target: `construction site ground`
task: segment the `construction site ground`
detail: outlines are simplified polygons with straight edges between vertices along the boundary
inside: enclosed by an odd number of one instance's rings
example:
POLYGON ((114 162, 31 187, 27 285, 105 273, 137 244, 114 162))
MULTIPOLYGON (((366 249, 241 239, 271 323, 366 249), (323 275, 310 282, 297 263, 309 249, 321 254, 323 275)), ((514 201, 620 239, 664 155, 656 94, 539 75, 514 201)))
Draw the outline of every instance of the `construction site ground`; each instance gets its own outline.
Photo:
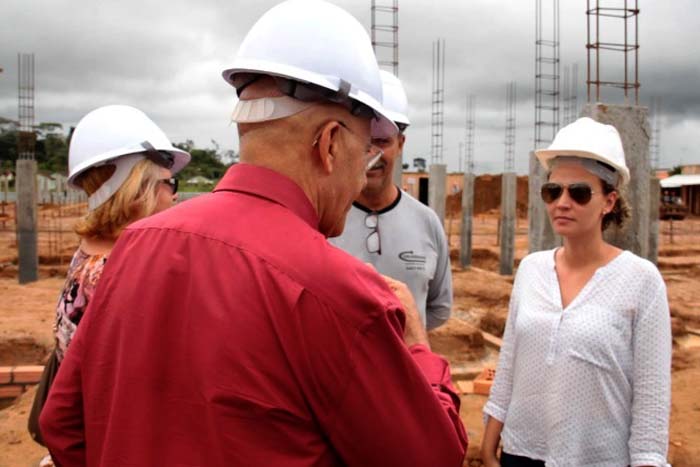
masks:
MULTIPOLYGON (((463 390, 461 414, 469 433, 470 444, 465 465, 476 466, 481 465, 478 452, 483 428, 481 411, 487 396, 469 393, 470 382, 484 366, 495 365, 498 359, 497 338, 502 335, 513 277, 498 275, 499 248, 496 243, 498 223, 497 210, 477 211, 474 221, 473 266, 463 270, 458 266, 459 214, 449 208, 445 228, 449 234, 453 264, 454 316, 442 327, 430 333, 433 350, 446 356, 451 361, 454 382, 463 390)), ((700 384, 700 240, 700 218, 673 222, 673 244, 670 235, 670 223, 665 221, 661 223, 659 266, 666 281, 671 308, 674 340, 672 409, 670 432, 669 461, 675 466, 695 466, 700 464, 700 399, 697 395, 700 384)), ((49 238, 40 235, 40 281, 26 285, 18 285, 15 232, 0 229, 0 366, 43 363, 53 345, 52 332, 55 305, 69 259, 77 244, 77 237, 66 230, 49 238)), ((0 467, 35 466, 46 451, 31 440, 26 429, 26 422, 36 388, 31 388, 16 400, 0 401, 0 467)), ((517 224, 516 247, 516 264, 527 252, 527 219, 519 216, 517 224)), ((76 219, 71 213, 55 220, 60 226, 69 225, 76 219)), ((52 219, 49 211, 46 218, 52 219)))

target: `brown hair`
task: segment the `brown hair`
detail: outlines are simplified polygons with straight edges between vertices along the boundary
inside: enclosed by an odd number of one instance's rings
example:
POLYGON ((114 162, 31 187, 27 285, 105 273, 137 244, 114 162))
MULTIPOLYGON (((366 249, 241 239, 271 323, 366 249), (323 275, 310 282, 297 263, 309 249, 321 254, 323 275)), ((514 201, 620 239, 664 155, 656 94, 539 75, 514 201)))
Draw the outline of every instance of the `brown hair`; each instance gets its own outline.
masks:
MULTIPOLYGON (((116 240, 124 228, 135 221, 155 213, 157 202, 157 188, 160 177, 160 167, 147 159, 143 159, 134 166, 126 180, 112 197, 78 221, 74 229, 76 233, 82 237, 97 237, 107 239, 116 240)), ((81 187, 89 195, 93 194, 115 171, 115 166, 109 164, 88 169, 77 178, 75 183, 81 187)))
POLYGON ((612 210, 603 216, 601 228, 604 232, 611 224, 615 224, 618 228, 623 228, 631 216, 631 211, 622 191, 617 189, 612 185, 602 180, 601 181, 603 194, 607 195, 614 191, 617 191, 618 197, 612 210))

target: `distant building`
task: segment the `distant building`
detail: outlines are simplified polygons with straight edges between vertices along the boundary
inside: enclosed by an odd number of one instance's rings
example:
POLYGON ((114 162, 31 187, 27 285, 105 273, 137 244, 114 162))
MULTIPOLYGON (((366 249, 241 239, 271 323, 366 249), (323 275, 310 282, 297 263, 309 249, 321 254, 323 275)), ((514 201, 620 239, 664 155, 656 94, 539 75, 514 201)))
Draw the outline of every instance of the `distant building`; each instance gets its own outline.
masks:
POLYGON ((212 185, 216 182, 203 176, 196 176, 190 178, 185 181, 185 184, 192 185, 212 185))
POLYGON ((655 176, 658 180, 662 180, 668 177, 669 177, 669 169, 656 169, 655 172, 655 176))
POLYGON ((681 167, 681 174, 675 175, 665 178, 660 181, 662 192, 662 196, 668 196, 679 197, 687 208, 689 213, 696 216, 700 215, 700 164, 696 164, 681 167))
POLYGON ((700 175, 700 164, 690 164, 692 165, 688 165, 682 166, 681 170, 681 174, 684 175, 700 175))

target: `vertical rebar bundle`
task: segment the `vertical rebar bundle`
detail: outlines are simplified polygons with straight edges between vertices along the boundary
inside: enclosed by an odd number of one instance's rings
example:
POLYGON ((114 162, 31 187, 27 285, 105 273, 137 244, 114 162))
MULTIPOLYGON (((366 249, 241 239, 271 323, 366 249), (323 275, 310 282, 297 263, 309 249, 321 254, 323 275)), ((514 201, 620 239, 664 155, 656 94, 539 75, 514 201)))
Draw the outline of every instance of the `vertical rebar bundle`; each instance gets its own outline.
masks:
POLYGON ((511 173, 515 172, 515 140, 516 118, 516 84, 514 81, 508 83, 507 87, 506 106, 505 146, 505 152, 504 173, 511 173))
POLYGON ((634 8, 629 7, 630 0, 624 0, 623 7, 615 6, 600 7, 601 0, 595 0, 595 7, 591 9, 591 0, 587 0, 587 8, 586 12, 587 18, 587 97, 589 104, 591 100, 591 86, 595 86, 595 102, 601 102, 600 87, 608 87, 624 89, 625 104, 629 104, 629 90, 634 89, 635 98, 634 105, 639 105, 639 94, 638 53, 639 49, 638 34, 638 17, 639 13, 638 0, 634 0, 634 8), (601 50, 622 53, 624 62, 623 80, 606 81, 601 79, 601 71, 600 54, 601 50), (624 37, 623 42, 601 42, 600 17, 623 19, 624 37), (632 82, 630 75, 629 53, 633 53, 633 70, 634 78, 632 82), (633 39, 629 37, 633 33, 633 39))
POLYGON ((578 64, 574 63, 571 67, 565 65, 563 72, 563 77, 561 89, 561 94, 563 102, 562 123, 563 126, 567 125, 576 120, 578 116, 577 99, 578 75, 578 64))
POLYGON ((371 36, 372 44, 380 66, 388 67, 397 78, 399 73, 398 67, 399 63, 398 14, 398 0, 393 0, 389 2, 383 3, 371 0, 371 36))
POLYGON ((650 156, 650 167, 653 171, 660 168, 660 128, 661 124, 660 117, 660 98, 656 97, 652 98, 651 111, 652 121, 651 125, 652 129, 650 143, 650 148, 649 152, 650 156))
POLYGON ((465 129, 465 151, 466 161, 465 170, 469 173, 474 173, 474 142, 475 120, 475 103, 476 99, 474 95, 469 95, 467 99, 466 124, 465 129))
POLYGON ((559 128, 560 94, 560 49, 559 0, 552 0, 552 26, 551 31, 545 31, 544 25, 542 0, 536 0, 536 41, 535 72, 535 130, 534 147, 538 148, 550 144, 559 128))
POLYGON ((18 116, 19 122, 18 145, 18 158, 33 160, 35 155, 35 143, 34 120, 35 116, 34 107, 34 54, 18 54, 18 116))
POLYGON ((432 83, 433 87, 432 96, 431 141, 431 164, 443 164, 443 138, 444 116, 444 91, 445 47, 445 43, 444 39, 439 39, 433 43, 433 51, 432 58, 433 68, 432 83))
POLYGON ((570 105, 571 83, 570 74, 570 68, 568 65, 563 67, 563 72, 562 79, 560 88, 562 105, 561 123, 563 127, 569 123, 570 123, 570 116, 571 112, 570 105))
POLYGON ((578 117, 579 112, 577 99, 578 83, 578 63, 574 63, 572 66, 571 79, 570 91, 569 100, 570 123, 576 120, 578 117))

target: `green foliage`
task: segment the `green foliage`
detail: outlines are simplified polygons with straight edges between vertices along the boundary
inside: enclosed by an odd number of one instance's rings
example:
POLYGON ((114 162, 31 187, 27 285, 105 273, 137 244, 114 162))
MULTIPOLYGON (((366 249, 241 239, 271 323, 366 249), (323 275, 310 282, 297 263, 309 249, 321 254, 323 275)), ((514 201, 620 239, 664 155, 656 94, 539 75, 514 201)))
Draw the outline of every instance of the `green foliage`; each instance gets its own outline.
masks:
MULTIPOLYGON (((237 161, 237 155, 230 151, 223 154, 219 153, 219 146, 216 141, 212 141, 214 148, 208 149, 199 149, 194 147, 193 141, 188 140, 183 143, 174 144, 175 146, 189 152, 192 157, 190 164, 179 173, 178 177, 182 182, 196 176, 202 176, 216 182, 222 177, 228 167, 237 161)), ((209 186, 205 188, 197 191, 209 191, 214 186, 209 186)))
MULTIPOLYGON (((62 125, 58 123, 44 122, 35 126, 36 136, 35 157, 40 170, 67 174, 69 139, 64 133, 62 125)), ((222 177, 228 167, 238 161, 238 155, 233 151, 221 152, 218 144, 212 140, 213 148, 204 149, 196 148, 193 141, 188 140, 175 146, 187 151, 192 155, 191 163, 177 175, 183 181, 196 176, 202 176, 216 182, 222 177)), ((17 154, 18 125, 13 121, 0 118, 0 170, 13 170, 16 164, 17 154)), ((205 188, 203 184, 194 188, 203 188, 199 191, 209 191, 213 185, 205 188)))
MULTIPOLYGON (((36 137, 35 152, 35 157, 39 169, 50 172, 67 173, 68 143, 61 124, 57 123, 41 123, 35 126, 36 137)), ((0 128, 0 165, 3 170, 14 170, 17 158, 18 126, 15 122, 3 119, 0 128)))
POLYGON ((682 165, 678 165, 673 167, 668 171, 669 176, 678 175, 680 175, 682 172, 682 165))

